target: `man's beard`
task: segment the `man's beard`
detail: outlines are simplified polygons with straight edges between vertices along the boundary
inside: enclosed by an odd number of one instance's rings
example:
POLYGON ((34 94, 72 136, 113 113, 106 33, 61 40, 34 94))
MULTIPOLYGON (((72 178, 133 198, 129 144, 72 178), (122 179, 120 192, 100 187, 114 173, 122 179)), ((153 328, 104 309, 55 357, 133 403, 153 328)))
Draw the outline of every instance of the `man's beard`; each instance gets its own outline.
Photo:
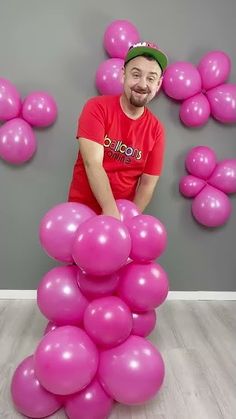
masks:
POLYGON ((131 92, 130 101, 131 104, 136 107, 141 107, 145 106, 148 101, 148 91, 144 91, 134 90, 134 88, 131 92), (145 97, 135 97, 133 94, 133 92, 142 93, 146 94, 145 95, 145 97))

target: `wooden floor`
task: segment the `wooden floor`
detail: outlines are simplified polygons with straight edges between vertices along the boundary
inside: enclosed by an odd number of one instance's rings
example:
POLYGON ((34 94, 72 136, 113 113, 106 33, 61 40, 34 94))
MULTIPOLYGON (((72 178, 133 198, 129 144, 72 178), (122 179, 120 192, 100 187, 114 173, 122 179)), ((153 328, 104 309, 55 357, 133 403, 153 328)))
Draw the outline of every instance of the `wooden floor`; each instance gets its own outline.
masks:
MULTIPOLYGON (((117 404, 109 419, 236 419, 236 301, 166 301, 158 311, 158 321, 156 331, 149 337, 158 347, 162 354, 166 365, 166 375, 163 387, 155 399, 145 405, 137 407, 126 407, 117 404)), ((7 419, 22 418, 22 416, 15 412, 9 395, 9 386, 12 374, 21 360, 33 353, 47 321, 40 314, 35 301, 11 301, 1 300, 0 305, 0 419, 7 419)), ((66 418, 62 410, 50 418, 66 418)))

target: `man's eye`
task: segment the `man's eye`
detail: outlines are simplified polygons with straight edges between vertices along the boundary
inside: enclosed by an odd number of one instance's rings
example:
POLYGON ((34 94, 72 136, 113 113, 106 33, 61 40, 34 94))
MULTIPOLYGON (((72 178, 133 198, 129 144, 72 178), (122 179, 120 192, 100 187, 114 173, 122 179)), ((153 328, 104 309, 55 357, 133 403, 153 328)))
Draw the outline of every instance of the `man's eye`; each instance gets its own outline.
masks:
POLYGON ((136 73, 134 74, 133 75, 134 78, 138 78, 139 76, 140 75, 136 73))
POLYGON ((152 78, 148 78, 148 81, 152 83, 153 83, 155 79, 151 77, 152 78))

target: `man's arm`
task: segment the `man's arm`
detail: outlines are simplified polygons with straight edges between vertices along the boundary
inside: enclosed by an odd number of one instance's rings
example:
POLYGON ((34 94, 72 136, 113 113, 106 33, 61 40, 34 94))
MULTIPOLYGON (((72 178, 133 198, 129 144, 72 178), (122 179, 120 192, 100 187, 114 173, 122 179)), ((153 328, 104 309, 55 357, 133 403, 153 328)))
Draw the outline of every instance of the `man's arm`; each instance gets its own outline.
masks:
POLYGON ((159 176, 150 175, 145 173, 141 175, 140 179, 133 202, 136 204, 139 209, 140 209, 142 213, 151 200, 154 191, 157 183, 159 179, 159 176))

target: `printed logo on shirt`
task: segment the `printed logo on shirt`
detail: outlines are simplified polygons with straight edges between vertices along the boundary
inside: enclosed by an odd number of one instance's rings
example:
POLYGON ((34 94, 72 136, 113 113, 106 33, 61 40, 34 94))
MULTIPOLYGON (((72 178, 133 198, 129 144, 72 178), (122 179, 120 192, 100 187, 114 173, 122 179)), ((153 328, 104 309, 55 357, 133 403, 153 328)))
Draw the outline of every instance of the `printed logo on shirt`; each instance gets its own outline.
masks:
POLYGON ((125 163, 131 163, 131 158, 133 158, 139 161, 142 157, 142 151, 138 149, 136 149, 130 146, 128 146, 120 140, 114 140, 110 139, 107 135, 105 135, 104 142, 104 147, 110 149, 109 152, 108 156, 116 159, 125 163))

